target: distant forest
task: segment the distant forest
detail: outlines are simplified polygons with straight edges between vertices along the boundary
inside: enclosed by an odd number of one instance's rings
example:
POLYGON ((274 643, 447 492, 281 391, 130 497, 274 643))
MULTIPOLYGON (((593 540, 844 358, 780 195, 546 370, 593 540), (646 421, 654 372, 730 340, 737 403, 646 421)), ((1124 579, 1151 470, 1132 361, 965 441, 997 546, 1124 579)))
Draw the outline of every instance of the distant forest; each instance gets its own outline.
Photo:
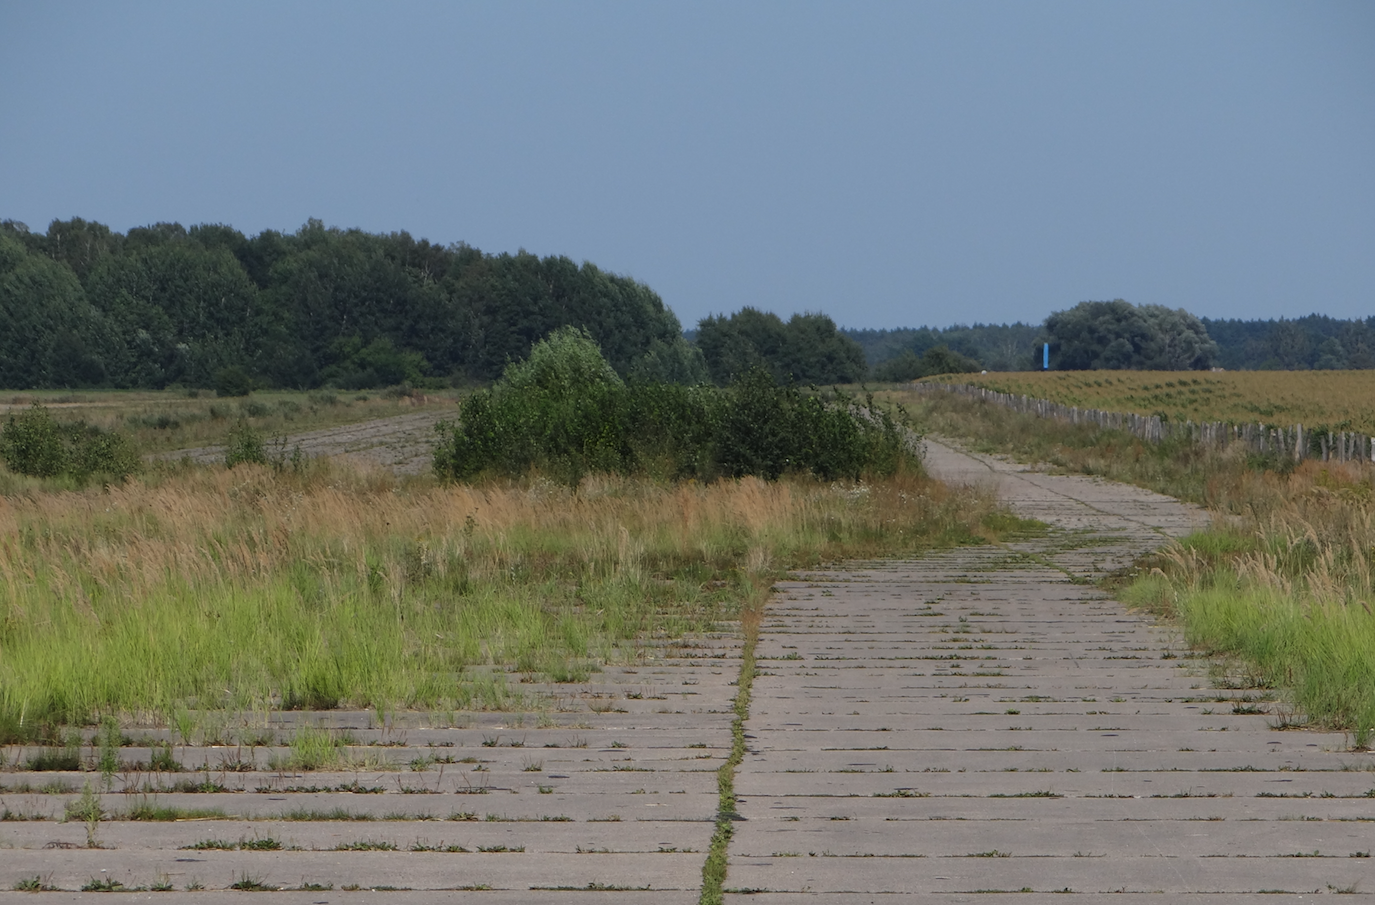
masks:
POLYGON ((624 379, 723 384, 759 367, 786 384, 910 379, 931 373, 1039 368, 1041 342, 1052 342, 1052 368, 1158 368, 1303 369, 1375 367, 1375 319, 1344 321, 1318 315, 1282 321, 1201 320, 1182 311, 1123 302, 1085 302, 1054 314, 1043 324, 957 326, 943 329, 841 330, 824 314, 798 314, 787 320, 747 307, 731 315, 706 317, 686 336, 674 312, 645 284, 565 257, 486 253, 465 244, 440 245, 402 233, 380 234, 326 227, 314 219, 292 234, 268 230, 249 237, 227 225, 156 224, 119 233, 98 222, 55 220, 40 234, 13 220, 0 221, 0 388, 319 387, 441 386, 494 381, 508 363, 526 358, 533 344, 561 326, 579 327, 598 343, 610 363, 624 379))
MULTIPOLYGON (((1300 318, 1272 320, 1199 319, 1217 348, 1211 364, 1231 370, 1375 369, 1375 318, 1342 320, 1315 314, 1300 318)), ((842 329, 842 333, 859 344, 872 370, 905 354, 920 356, 940 346, 964 356, 990 371, 1039 370, 1042 344, 1052 338, 1044 325, 1018 323, 1007 325, 979 324, 946 328, 908 328, 885 330, 842 329)))
POLYGON ((647 285, 562 257, 539 257, 526 253, 492 255, 463 244, 440 246, 402 232, 385 235, 330 228, 313 219, 292 235, 269 230, 250 238, 229 226, 162 223, 121 233, 80 218, 53 222, 44 235, 11 220, 0 225, 0 387, 211 387, 227 370, 247 375, 260 386, 311 387, 329 384, 344 388, 496 379, 508 361, 525 358, 533 343, 562 325, 583 326, 622 374, 691 356, 676 317, 647 285))

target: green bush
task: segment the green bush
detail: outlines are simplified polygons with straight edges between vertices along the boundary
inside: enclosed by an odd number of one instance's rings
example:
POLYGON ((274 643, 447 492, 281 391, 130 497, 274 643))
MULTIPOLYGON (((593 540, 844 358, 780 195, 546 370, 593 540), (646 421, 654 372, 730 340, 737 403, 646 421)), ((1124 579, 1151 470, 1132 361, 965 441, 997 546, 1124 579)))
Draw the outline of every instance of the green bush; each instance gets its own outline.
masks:
POLYGON ((445 479, 467 481, 486 473, 515 476, 538 471, 574 486, 587 472, 645 474, 666 479, 759 476, 774 480, 787 472, 810 473, 823 478, 857 478, 865 471, 892 472, 911 451, 910 435, 887 414, 838 392, 828 397, 778 385, 768 371, 754 368, 727 389, 651 382, 622 383, 586 333, 566 327, 535 346, 529 359, 511 366, 492 390, 474 394, 461 407, 459 424, 440 424, 441 441, 435 453, 435 471, 445 479))
POLYGON ((0 435, 0 456, 11 471, 29 476, 45 478, 67 475, 83 480, 99 475, 122 478, 139 470, 140 460, 129 439, 123 434, 105 431, 81 421, 60 423, 38 402, 29 409, 16 415, 11 413, 0 435))
POLYGON ((80 478, 96 475, 106 475, 121 478, 139 471, 141 466, 139 457, 130 440, 123 434, 102 431, 85 425, 81 439, 73 444, 70 472, 80 478))
POLYGON ((253 380, 242 368, 235 366, 219 369, 214 376, 214 388, 218 397, 241 397, 248 396, 254 388, 253 380))
POLYGON ((242 417, 230 431, 226 445, 225 464, 230 469, 239 464, 267 464, 267 457, 262 434, 249 425, 242 417))
POLYGON ((67 471, 68 458, 58 425, 45 407, 35 402, 30 409, 17 415, 13 414, 9 416, 3 433, 0 437, 0 452, 11 471, 35 477, 53 477, 67 471))

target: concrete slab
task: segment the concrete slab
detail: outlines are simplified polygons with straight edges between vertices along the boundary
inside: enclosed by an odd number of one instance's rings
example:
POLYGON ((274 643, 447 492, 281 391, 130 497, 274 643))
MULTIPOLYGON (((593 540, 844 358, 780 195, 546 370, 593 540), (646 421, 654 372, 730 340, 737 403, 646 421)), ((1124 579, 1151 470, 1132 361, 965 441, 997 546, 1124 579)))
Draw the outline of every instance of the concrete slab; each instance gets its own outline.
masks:
MULTIPOLYGON (((401 905, 431 905, 436 902, 464 905, 548 905, 552 903, 572 903, 576 905, 696 905, 700 897, 697 890, 488 890, 381 890, 373 889, 345 890, 337 887, 333 889, 273 892, 271 905, 340 905, 379 901, 401 905)), ((176 897, 163 892, 120 893, 114 892, 96 894, 67 891, 46 891, 40 900, 45 905, 67 905, 71 903, 90 903, 97 894, 102 905, 115 903, 189 901, 202 905, 243 905, 244 893, 232 890, 200 890, 191 894, 178 887, 176 897)), ((0 905, 34 905, 34 894, 24 892, 0 892, 0 905)))
POLYGON ((827 894, 843 892, 961 893, 1068 892, 1095 894, 1134 892, 1174 895, 1181 893, 1263 893, 1275 890, 1318 893, 1375 887, 1375 860, 1367 858, 1222 857, 1212 858, 1141 856, 1103 857, 1070 857, 971 857, 949 858, 913 857, 820 857, 734 858, 731 864, 730 887, 742 890, 803 891, 827 894))
POLYGON ((18 880, 36 876, 61 889, 77 889, 94 879, 120 882, 126 886, 147 886, 164 880, 179 890, 198 882, 211 889, 224 889, 248 879, 276 888, 298 887, 307 882, 342 889, 346 886, 444 890, 467 886, 511 890, 543 889, 552 892, 601 888, 691 890, 700 887, 703 856, 695 853, 669 853, 646 855, 613 854, 452 853, 364 851, 354 852, 274 851, 264 852, 184 851, 170 852, 79 850, 60 851, 9 851, 0 866, 0 882, 11 889, 18 880))
MULTIPOLYGON (((981 893, 754 893, 726 893, 726 905, 801 905, 805 902, 825 901, 834 905, 926 905, 968 905, 974 902, 987 902, 990 898, 981 893)), ((1216 893, 1175 893, 1170 895, 1171 905, 1255 905, 1255 897, 1249 893, 1236 894, 1216 893)), ((1156 893, 1116 893, 1111 897, 1112 905, 1160 905, 1160 895, 1156 893)), ((1064 896, 1058 893, 1024 893, 1016 896, 1016 905, 1064 905, 1064 896)), ((1275 902, 1306 901, 1313 893, 1310 889, 1308 893, 1270 894, 1265 897, 1266 905, 1275 902)))
POLYGON ((780 586, 762 631, 744 761, 737 774, 738 811, 727 885, 760 902, 823 896, 827 902, 959 901, 1017 891, 1021 902, 1070 891, 1126 897, 1167 893, 1172 902, 1207 893, 1213 903, 1284 889, 1303 894, 1375 889, 1369 840, 1375 839, 1375 761, 1336 734, 1271 731, 1267 721, 1285 714, 1253 695, 1211 689, 1206 664, 1188 653, 1176 634, 1076 580, 1093 579, 1207 520, 1203 512, 1142 491, 1080 478, 1046 475, 932 446, 932 469, 954 479, 992 482, 1012 508, 1068 530, 1006 547, 947 551, 906 563, 864 564, 847 574, 820 571, 780 586))
POLYGON ((744 856, 774 856, 783 853, 847 856, 1006 857, 1135 857, 1147 853, 1161 857, 1290 857, 1298 855, 1343 858, 1370 853, 1375 834, 1366 824, 1291 821, 1211 822, 1100 820, 1040 818, 1034 821, 997 819, 931 822, 895 832, 888 822, 873 820, 838 824, 831 821, 790 822, 778 820, 742 822, 736 829, 731 849, 744 856))
POLYGON ((0 889, 28 880, 70 891, 47 893, 47 901, 66 901, 91 880, 115 880, 142 893, 100 893, 107 898, 171 901, 154 885, 209 903, 242 896, 230 886, 249 878, 268 888, 310 887, 277 894, 273 901, 332 901, 637 902, 652 894, 655 904, 696 902, 718 807, 717 771, 728 753, 740 648, 738 636, 710 636, 603 672, 581 686, 521 685, 520 694, 542 706, 524 713, 386 713, 345 711, 256 714, 193 713, 193 746, 165 726, 124 726, 136 744, 120 749, 122 764, 99 799, 108 817, 96 826, 97 849, 89 849, 85 823, 61 820, 84 786, 104 787, 88 737, 80 752, 86 771, 34 773, 23 768, 41 749, 8 748, 0 775, 0 889), (348 770, 291 770, 291 738, 304 729, 328 731, 343 743, 337 754, 348 770), (181 772, 149 771, 149 762, 168 743, 181 772), (118 820, 141 810, 179 819, 118 820))
MULTIPOLYGON (((715 823, 708 821, 576 821, 494 821, 482 820, 289 821, 224 819, 157 822, 110 822, 99 825, 98 842, 106 851, 176 851, 211 843, 245 847, 268 839, 283 848, 326 851, 354 845, 389 846, 400 852, 457 847, 472 853, 501 846, 523 849, 527 853, 623 853, 706 852, 715 823)), ((79 823, 23 822, 0 826, 0 844, 9 849, 83 848, 87 845, 86 826, 79 823)))

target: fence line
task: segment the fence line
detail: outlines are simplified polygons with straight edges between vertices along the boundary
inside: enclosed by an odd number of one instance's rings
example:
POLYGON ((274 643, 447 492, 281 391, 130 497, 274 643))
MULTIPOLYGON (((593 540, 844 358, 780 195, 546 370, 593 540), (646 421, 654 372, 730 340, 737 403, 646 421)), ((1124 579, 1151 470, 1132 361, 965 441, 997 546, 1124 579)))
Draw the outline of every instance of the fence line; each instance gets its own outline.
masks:
POLYGON ((1182 439, 1222 449, 1241 443, 1251 454, 1289 456, 1296 462, 1309 458, 1319 458, 1323 461, 1375 461, 1375 438, 1360 433, 1306 430, 1301 423, 1287 428, 1259 423, 1168 421, 1157 415, 1148 416, 1063 405, 1049 400, 998 392, 974 385, 918 382, 912 385, 919 394, 942 392, 999 405, 1020 412, 1077 424, 1093 424, 1101 428, 1126 431, 1145 441, 1157 444, 1167 440, 1182 439))

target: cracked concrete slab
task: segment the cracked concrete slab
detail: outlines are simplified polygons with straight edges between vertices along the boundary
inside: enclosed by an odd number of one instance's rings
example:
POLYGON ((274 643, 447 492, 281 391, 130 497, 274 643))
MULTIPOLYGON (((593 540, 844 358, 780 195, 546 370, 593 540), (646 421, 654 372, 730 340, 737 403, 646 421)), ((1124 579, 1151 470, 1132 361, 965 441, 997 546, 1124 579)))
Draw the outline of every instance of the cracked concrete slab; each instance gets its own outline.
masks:
POLYGON ((200 902, 241 901, 241 888, 278 890, 273 901, 468 901, 500 903, 643 901, 652 893, 655 905, 685 905, 698 899, 720 797, 716 773, 730 751, 733 683, 739 675, 740 634, 726 630, 651 651, 633 666, 610 666, 584 684, 522 685, 524 699, 544 704, 537 712, 432 714, 329 711, 266 714, 193 714, 195 745, 163 725, 122 726, 135 743, 119 750, 121 766, 108 778, 108 790, 95 795, 105 817, 92 828, 80 819, 65 819, 85 788, 106 789, 90 740, 78 751, 86 769, 67 773, 23 768, 42 749, 8 747, 0 770, 0 890, 28 883, 57 888, 44 901, 66 901, 94 882, 121 883, 124 890, 99 895, 114 898, 169 900, 164 888, 200 902), (326 732, 339 743, 329 770, 295 766, 290 744, 297 732, 326 732))

